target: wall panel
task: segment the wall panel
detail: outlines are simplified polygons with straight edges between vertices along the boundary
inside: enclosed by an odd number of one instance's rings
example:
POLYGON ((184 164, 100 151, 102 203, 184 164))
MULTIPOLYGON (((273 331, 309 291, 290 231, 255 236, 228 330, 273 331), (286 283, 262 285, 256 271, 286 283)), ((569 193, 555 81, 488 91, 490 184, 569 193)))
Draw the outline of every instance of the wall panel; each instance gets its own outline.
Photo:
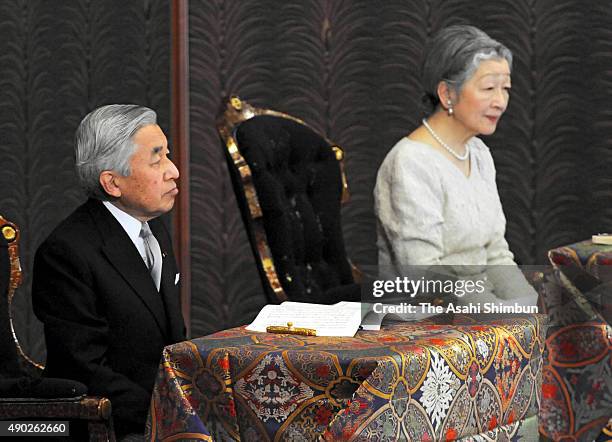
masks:
POLYGON ((192 243, 192 335, 197 336, 244 322, 255 315, 263 303, 264 297, 233 192, 223 151, 215 126, 215 120, 220 108, 221 97, 240 89, 253 96, 265 96, 271 73, 271 64, 265 62, 268 45, 266 30, 272 25, 266 9, 260 1, 215 1, 190 3, 189 41, 190 45, 190 63, 191 179, 192 201, 191 209, 192 243))

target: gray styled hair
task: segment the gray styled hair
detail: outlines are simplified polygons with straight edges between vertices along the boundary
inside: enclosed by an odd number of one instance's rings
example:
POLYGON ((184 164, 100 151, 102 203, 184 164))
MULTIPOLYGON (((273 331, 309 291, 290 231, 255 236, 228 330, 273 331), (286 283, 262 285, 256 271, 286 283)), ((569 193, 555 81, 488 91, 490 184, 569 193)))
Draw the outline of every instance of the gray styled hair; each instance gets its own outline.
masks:
POLYGON ((132 139, 135 133, 144 126, 157 124, 157 116, 154 111, 144 106, 130 104, 124 105, 115 104, 99 107, 85 116, 77 129, 75 136, 75 163, 77 175, 81 185, 89 197, 107 201, 112 198, 105 192, 100 184, 99 179, 101 172, 108 170, 114 171, 124 176, 129 176, 131 172, 129 162, 137 147, 132 139))
POLYGON ((425 56, 422 68, 422 82, 425 92, 423 102, 428 113, 433 112, 440 104, 437 92, 438 84, 443 81, 458 95, 463 85, 475 72, 482 61, 490 59, 506 59, 511 70, 512 66, 512 53, 506 46, 488 36, 485 32, 473 26, 467 25, 453 25, 440 30, 432 39, 426 47, 424 52, 425 56))

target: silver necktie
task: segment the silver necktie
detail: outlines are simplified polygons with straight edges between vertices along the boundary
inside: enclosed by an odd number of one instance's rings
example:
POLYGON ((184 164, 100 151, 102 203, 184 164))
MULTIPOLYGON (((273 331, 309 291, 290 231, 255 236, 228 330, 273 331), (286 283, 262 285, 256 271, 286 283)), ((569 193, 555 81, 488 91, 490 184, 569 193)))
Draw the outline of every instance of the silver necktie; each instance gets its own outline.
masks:
POLYGON ((141 227, 140 236, 143 240, 145 248, 146 260, 146 264, 149 271, 158 291, 160 287, 162 264, 162 256, 160 247, 158 242, 152 233, 148 224, 149 223, 144 222, 141 227))

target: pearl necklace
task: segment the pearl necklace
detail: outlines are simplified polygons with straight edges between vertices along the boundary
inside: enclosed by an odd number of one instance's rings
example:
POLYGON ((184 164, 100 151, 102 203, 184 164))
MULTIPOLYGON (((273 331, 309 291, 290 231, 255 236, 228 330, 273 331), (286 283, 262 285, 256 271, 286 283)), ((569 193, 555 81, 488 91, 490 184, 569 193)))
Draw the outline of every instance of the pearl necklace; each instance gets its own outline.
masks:
POLYGON ((422 122, 424 126, 433 138, 444 148, 459 161, 465 161, 469 156, 470 152, 469 145, 465 145, 466 152, 462 155, 459 154, 443 141, 429 125, 425 119, 423 119, 422 122))

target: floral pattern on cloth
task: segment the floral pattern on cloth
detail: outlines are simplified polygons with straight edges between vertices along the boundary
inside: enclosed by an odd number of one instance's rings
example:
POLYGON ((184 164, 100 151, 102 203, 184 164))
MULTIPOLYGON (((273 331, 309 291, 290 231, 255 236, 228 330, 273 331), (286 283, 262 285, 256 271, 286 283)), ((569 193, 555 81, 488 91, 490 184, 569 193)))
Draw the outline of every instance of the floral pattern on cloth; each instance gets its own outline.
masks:
POLYGON ((536 286, 541 295, 543 307, 540 311, 549 315, 549 327, 543 367, 542 404, 539 416, 541 434, 553 440, 581 441, 606 440, 597 438, 612 416, 612 329, 609 320, 612 302, 612 246, 594 244, 589 240, 552 250, 548 254, 554 269, 543 275, 536 286))
POLYGON ((431 353, 431 366, 421 387, 421 402, 428 416, 430 416, 432 424, 435 430, 439 428, 444 419, 453 399, 460 387, 460 380, 450 369, 448 365, 444 363, 444 359, 435 352, 431 353))
POLYGON ((491 320, 457 317, 452 325, 436 323, 434 319, 417 323, 400 323, 386 326, 379 332, 359 331, 354 338, 307 337, 250 332, 241 327, 170 346, 165 349, 153 394, 147 428, 147 440, 155 441, 212 437, 218 441, 327 440, 407 440, 414 441, 461 440, 518 440, 526 430, 524 422, 537 415, 546 325, 545 315, 513 316, 491 320))

